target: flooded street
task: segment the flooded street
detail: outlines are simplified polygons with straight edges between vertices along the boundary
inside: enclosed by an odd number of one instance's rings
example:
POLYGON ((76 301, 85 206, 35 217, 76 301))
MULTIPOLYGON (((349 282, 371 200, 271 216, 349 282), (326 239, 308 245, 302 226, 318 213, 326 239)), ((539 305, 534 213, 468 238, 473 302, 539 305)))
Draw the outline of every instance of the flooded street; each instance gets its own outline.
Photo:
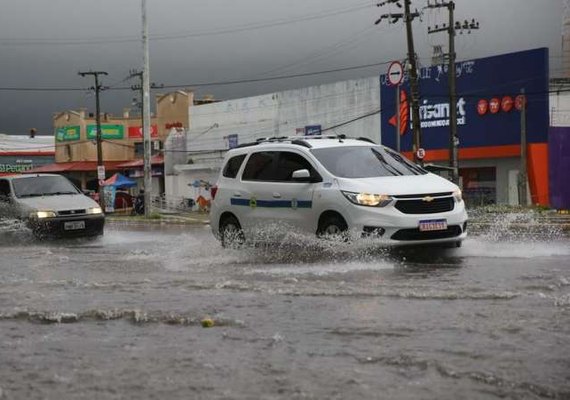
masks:
POLYGON ((539 238, 522 235, 513 237, 497 232, 469 236, 462 248, 443 251, 391 252, 370 244, 325 243, 292 237, 288 245, 225 251, 212 236, 207 226, 140 227, 109 224, 105 236, 94 241, 37 242, 21 228, 3 226, 0 235, 0 399, 176 399, 180 398, 235 399, 455 399, 459 398, 570 399, 570 241, 557 231, 539 238), (211 317, 215 326, 204 329, 200 321, 211 317))

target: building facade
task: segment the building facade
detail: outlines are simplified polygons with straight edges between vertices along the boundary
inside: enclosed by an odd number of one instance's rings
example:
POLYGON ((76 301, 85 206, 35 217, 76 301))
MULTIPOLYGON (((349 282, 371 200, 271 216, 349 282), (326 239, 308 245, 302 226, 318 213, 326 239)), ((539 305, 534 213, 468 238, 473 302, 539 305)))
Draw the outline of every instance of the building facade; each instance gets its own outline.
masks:
MULTIPOLYGON (((56 113, 53 118, 55 149, 55 163, 32 169, 36 172, 50 172, 61 173, 72 179, 80 188, 94 190, 98 187, 97 170, 97 128, 95 115, 83 109, 77 111, 66 111, 56 113)), ((139 185, 142 186, 143 153, 144 153, 142 124, 141 115, 132 115, 129 109, 125 109, 122 115, 117 117, 107 113, 100 115, 102 156, 107 178, 115 172, 123 172, 134 178, 139 178, 139 185)), ((151 146, 153 157, 152 170, 154 195, 164 192, 163 165, 162 151, 164 142, 173 127, 187 129, 189 121, 188 114, 194 99, 193 92, 178 91, 156 96, 156 115, 151 116, 151 146)))
POLYGON ((39 167, 53 163, 55 154, 54 138, 50 136, 7 135, 0 133, 0 176, 24 173, 33 169, 39 167))
MULTIPOLYGON (((549 136, 548 97, 549 87, 548 48, 537 49, 460 62, 456 64, 457 86, 457 120, 460 184, 468 204, 479 205, 500 203, 514 205, 519 204, 519 172, 522 168, 521 141, 526 139, 526 160, 529 192, 527 203, 549 205, 549 167, 548 148, 549 136)), ((448 75, 447 66, 439 65, 421 69, 419 76, 420 93, 421 147, 425 149, 425 162, 448 164, 450 145, 448 75)), ((395 128, 395 94, 397 89, 389 85, 385 76, 381 75, 381 97, 383 110, 394 110, 381 113, 382 143, 390 147, 397 148, 397 137, 400 137, 401 150, 411 158, 412 136, 410 113, 401 113, 400 121, 403 129, 398 136, 395 128)), ((406 76, 400 89, 403 109, 409 107, 409 84, 406 76)))
POLYGON ((208 104, 198 105, 191 108, 189 115, 191 122, 189 131, 178 130, 172 133, 165 144, 165 192, 167 196, 174 197, 195 199, 199 196, 210 196, 205 188, 214 183, 221 167, 222 158, 228 149, 263 137, 284 136, 300 136, 318 134, 326 134, 368 137, 376 142, 380 142, 379 108, 380 104, 379 77, 372 77, 345 81, 208 104))

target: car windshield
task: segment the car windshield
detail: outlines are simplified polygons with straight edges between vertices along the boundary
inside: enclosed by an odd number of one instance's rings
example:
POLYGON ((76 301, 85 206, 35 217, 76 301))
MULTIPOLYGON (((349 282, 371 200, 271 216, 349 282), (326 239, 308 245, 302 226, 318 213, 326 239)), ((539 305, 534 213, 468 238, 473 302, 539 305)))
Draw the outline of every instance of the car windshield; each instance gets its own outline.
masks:
POLYGON ((418 175, 422 175, 428 173, 424 169, 408 160, 404 157, 397 153, 380 146, 352 146, 350 147, 339 147, 316 149, 312 149, 312 152, 322 165, 332 174, 339 177, 348 178, 363 178, 387 176, 418 175))
POLYGON ((36 176, 34 177, 29 177, 13 180, 14 194, 20 198, 24 197, 45 196, 64 194, 78 194, 79 192, 77 188, 68 180, 61 176, 36 176))

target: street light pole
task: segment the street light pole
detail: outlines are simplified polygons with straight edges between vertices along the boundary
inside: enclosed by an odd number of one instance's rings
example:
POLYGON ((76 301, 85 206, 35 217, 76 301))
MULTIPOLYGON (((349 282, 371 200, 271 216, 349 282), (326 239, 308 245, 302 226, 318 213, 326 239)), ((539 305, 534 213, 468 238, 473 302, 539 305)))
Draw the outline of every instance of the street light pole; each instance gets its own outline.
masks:
MULTIPOLYGON (((96 96, 96 136, 97 154, 98 176, 99 174, 99 170, 103 170, 103 180, 104 178, 104 167, 102 145, 101 125, 100 116, 100 98, 99 94, 103 87, 99 83, 98 75, 108 75, 108 73, 103 71, 90 71, 86 72, 79 72, 78 74, 83 77, 90 75, 94 77, 95 81, 95 86, 94 88, 96 96)), ((99 202, 101 207, 105 212, 105 200, 102 186, 98 184, 99 202)))

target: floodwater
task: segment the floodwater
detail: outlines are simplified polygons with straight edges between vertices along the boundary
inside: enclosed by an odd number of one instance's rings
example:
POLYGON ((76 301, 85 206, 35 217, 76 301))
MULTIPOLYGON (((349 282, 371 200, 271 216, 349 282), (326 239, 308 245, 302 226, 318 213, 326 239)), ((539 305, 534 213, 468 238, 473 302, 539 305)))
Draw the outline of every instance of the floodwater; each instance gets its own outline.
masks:
POLYGON ((559 232, 509 236, 502 223, 488 233, 470 237, 461 248, 443 251, 391 252, 369 243, 356 244, 320 242, 292 237, 283 245, 235 250, 223 250, 205 226, 177 227, 136 227, 109 225, 104 237, 93 241, 36 242, 19 224, 4 220, 0 225, 0 399, 458 399, 569 399, 570 395, 570 241, 559 232), (209 317, 215 325, 205 329, 200 322, 209 317))

